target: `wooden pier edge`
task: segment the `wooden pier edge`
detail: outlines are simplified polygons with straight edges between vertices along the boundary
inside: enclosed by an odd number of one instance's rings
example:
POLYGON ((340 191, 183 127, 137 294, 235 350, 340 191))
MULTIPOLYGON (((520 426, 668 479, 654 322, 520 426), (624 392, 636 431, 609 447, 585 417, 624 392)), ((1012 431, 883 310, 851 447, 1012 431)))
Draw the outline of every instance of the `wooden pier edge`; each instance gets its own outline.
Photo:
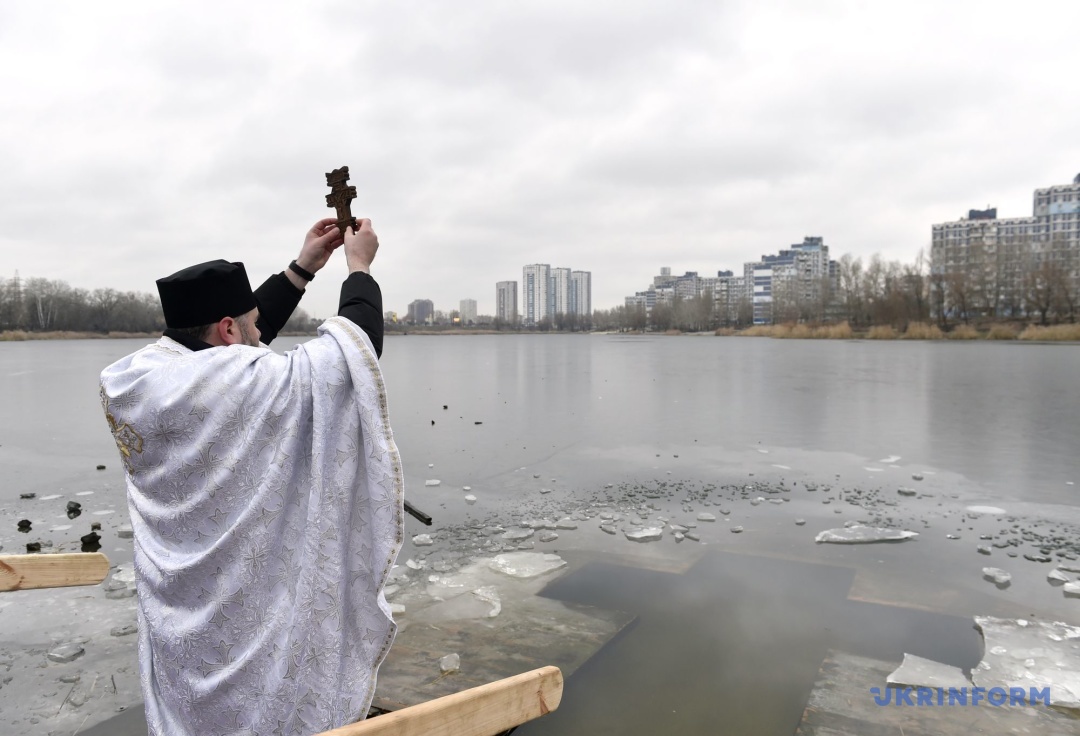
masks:
POLYGON ((43 588, 94 585, 102 582, 108 574, 110 568, 108 559, 103 553, 89 553, 6 555, 0 555, 0 592, 43 588))
POLYGON ((561 701, 563 688, 563 676, 559 667, 547 666, 527 672, 322 733, 317 736, 494 736, 557 709, 561 701))

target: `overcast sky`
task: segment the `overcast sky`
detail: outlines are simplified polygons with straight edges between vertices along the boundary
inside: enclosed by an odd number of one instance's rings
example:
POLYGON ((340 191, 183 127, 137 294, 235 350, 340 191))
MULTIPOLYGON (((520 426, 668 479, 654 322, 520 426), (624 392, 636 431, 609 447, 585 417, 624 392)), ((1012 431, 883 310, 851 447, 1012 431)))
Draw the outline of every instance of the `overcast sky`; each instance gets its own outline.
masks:
MULTIPOLYGON (((647 285, 661 266, 713 275, 813 235, 823 235, 832 252, 910 261, 929 243, 931 225, 990 204, 1007 216, 1029 215, 1033 188, 1071 181, 1080 170, 1080 2, 721 1, 350 2, 335 3, 3 2, 0 6, 0 274, 62 279, 77 287, 154 291, 154 279, 205 259, 243 260, 255 284, 296 256, 306 228, 326 215, 324 172, 349 164, 359 196, 353 213, 372 218, 382 246, 372 271, 383 288, 385 308, 403 312, 413 299, 428 298, 445 312, 474 297, 481 313, 493 313, 496 280, 521 280, 522 265, 536 262, 593 271, 593 308, 610 308, 647 285)), ((321 318, 333 314, 345 259, 339 253, 310 289, 301 306, 321 318)))

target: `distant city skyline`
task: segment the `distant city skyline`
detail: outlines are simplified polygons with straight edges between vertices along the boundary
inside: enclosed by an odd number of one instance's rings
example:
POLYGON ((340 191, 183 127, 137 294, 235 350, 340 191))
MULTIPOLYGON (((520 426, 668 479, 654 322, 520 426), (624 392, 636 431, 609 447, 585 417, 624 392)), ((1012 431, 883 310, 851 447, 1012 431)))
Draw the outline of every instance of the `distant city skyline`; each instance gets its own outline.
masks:
MULTIPOLYGON (((521 264, 541 262, 593 273, 593 309, 617 306, 660 266, 711 274, 774 252, 810 233, 825 236, 833 254, 911 262, 932 240, 929 227, 991 202, 1011 217, 1029 212, 1032 183, 1070 181, 1080 160, 1080 108, 1069 91, 1068 70, 1080 68, 1080 3, 1035 1, 1002 8, 972 1, 892 3, 724 2, 431 5, 420 24, 408 4, 376 4, 361 10, 318 1, 307 4, 215 5, 212 24, 197 4, 116 3, 120 23, 92 3, 5 3, 0 64, 14 71, 4 96, 0 222, 0 276, 62 280, 75 287, 154 293, 154 280, 195 263, 221 258, 243 262, 254 284, 288 267, 314 221, 335 214, 325 207, 325 172, 348 164, 357 190, 353 214, 371 218, 382 245, 371 270, 382 290, 385 310, 403 314, 411 300, 430 299, 440 311, 452 312, 462 299, 476 299, 479 314, 495 314, 495 282, 521 279, 521 264), (354 39, 328 55, 326 38, 354 39), (334 99, 334 115, 315 113, 334 99)), ((334 315, 346 267, 340 251, 308 287, 300 306, 315 318, 334 315)))

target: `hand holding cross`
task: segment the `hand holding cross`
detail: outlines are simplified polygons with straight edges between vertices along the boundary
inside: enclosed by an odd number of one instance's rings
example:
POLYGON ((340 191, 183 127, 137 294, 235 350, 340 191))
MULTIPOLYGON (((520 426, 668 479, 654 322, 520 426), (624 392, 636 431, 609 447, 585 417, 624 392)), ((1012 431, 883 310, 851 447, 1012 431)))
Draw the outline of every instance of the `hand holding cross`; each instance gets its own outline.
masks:
POLYGON ((349 169, 347 165, 326 174, 327 185, 331 187, 331 193, 326 196, 327 207, 334 207, 338 218, 336 223, 340 233, 343 237, 347 232, 348 228, 352 227, 355 231, 359 230, 359 225, 351 212, 350 202, 357 197, 356 187, 347 185, 349 178, 349 169))

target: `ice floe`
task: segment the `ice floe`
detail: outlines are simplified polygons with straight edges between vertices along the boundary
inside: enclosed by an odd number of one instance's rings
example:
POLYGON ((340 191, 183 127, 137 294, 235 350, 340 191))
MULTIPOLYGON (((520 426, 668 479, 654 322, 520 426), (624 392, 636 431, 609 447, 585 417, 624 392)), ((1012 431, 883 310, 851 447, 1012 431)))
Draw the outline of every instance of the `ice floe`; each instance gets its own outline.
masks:
POLYGON ((853 544, 902 541, 917 537, 919 533, 911 531, 858 525, 850 527, 826 530, 818 534, 815 538, 816 543, 853 544))
POLYGON ((566 561, 557 555, 532 552, 512 552, 499 555, 488 561, 488 565, 492 569, 510 576, 520 578, 532 578, 550 572, 566 565, 566 561))
POLYGON ((979 505, 966 506, 966 511, 977 514, 1001 515, 1006 513, 1006 510, 998 507, 979 505))
POLYGON ((887 684, 897 686, 937 688, 967 688, 972 684, 960 668, 905 653, 902 665, 887 677, 887 684))
POLYGON ((631 541, 640 542, 656 541, 662 538, 663 534, 663 529, 659 527, 647 527, 625 532, 626 538, 631 541))
POLYGON ((972 678, 976 687, 1010 689, 1016 687, 1028 692, 1032 689, 1049 689, 1050 705, 1080 713, 1080 628, 1060 622, 1034 622, 1021 619, 1005 619, 977 616, 974 621, 984 637, 985 649, 982 661, 972 670, 972 678))
POLYGON ((1011 574, 999 568, 993 567, 982 567, 983 578, 1002 588, 1009 586, 1011 583, 1011 574))

